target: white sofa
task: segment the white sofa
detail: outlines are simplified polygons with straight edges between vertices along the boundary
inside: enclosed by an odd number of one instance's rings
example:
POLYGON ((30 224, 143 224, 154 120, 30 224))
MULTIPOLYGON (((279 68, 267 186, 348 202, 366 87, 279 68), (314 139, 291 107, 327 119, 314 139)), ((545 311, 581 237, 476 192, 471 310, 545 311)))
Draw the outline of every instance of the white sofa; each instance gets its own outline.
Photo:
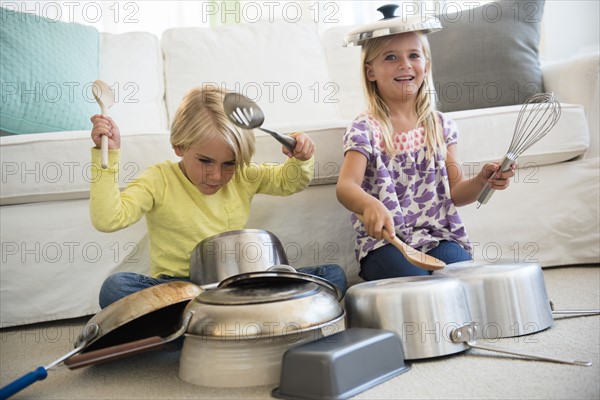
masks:
MULTIPOLYGON (((308 190, 287 198, 256 197, 249 226, 270 230, 283 241, 292 266, 334 262, 344 266, 351 284, 358 281, 358 266, 354 256, 354 233, 349 222, 349 213, 336 201, 335 184, 342 160, 342 136, 348 123, 364 107, 358 75, 358 48, 342 48, 342 37, 351 27, 334 27, 319 33, 312 24, 278 22, 209 28, 181 28, 166 31, 160 39, 149 33, 101 34, 99 76, 121 95, 108 113, 119 122, 122 134, 121 184, 125 184, 149 165, 167 159, 177 159, 168 141, 169 120, 187 89, 210 82, 254 97, 266 113, 266 126, 282 132, 305 130, 317 143, 315 178, 308 190)), ((90 223, 88 211, 90 148, 89 130, 8 136, 0 137, 2 170, 0 219, 2 248, 0 295, 1 328, 31 323, 89 315, 98 311, 98 291, 105 277, 117 271, 148 272, 148 240, 144 220, 122 231, 109 234, 97 232, 90 223)), ((554 92, 562 103, 562 118, 555 130, 519 159, 520 168, 509 190, 495 194, 489 203, 478 209, 473 205, 460 209, 475 249, 475 260, 491 262, 534 261, 545 267, 600 262, 599 243, 598 54, 542 65, 545 90, 554 92)), ((469 176, 477 172, 483 163, 503 158, 510 142, 519 105, 449 112, 460 128, 459 155, 469 176)), ((283 161, 279 143, 257 131, 257 161, 283 161)))

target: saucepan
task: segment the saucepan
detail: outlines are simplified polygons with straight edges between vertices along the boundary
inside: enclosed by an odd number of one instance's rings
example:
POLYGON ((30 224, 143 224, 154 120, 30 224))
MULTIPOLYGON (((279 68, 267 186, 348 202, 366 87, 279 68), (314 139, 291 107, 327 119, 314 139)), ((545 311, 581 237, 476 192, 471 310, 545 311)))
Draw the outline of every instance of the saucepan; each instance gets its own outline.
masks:
POLYGON ((267 230, 253 229, 241 229, 221 233, 207 238, 198 243, 190 256, 190 281, 199 285, 204 285, 217 283, 231 276, 244 273, 267 270, 271 266, 289 263, 283 245, 277 236, 267 230))
POLYGON ((439 357, 457 353, 473 348, 515 355, 531 359, 587 366, 591 365, 590 361, 569 360, 523 353, 503 348, 481 344, 476 341, 477 325, 472 319, 463 283, 458 279, 446 276, 434 275, 426 276, 395 278, 366 282, 352 286, 346 293, 345 301, 348 327, 358 327, 393 330, 400 336, 406 360, 439 357))
POLYGON ((181 314, 189 301, 199 295, 203 289, 189 282, 174 281, 149 288, 130 295, 115 302, 99 312, 86 323, 76 341, 74 349, 58 359, 44 367, 39 367, 35 370, 14 381, 2 389, 0 398, 7 398, 39 380, 47 378, 47 371, 62 363, 73 369, 69 361, 78 357, 89 360, 90 364, 101 361, 96 352, 105 348, 116 347, 119 351, 118 355, 123 356, 157 347, 164 343, 154 340, 148 342, 147 338, 164 336, 170 334, 179 323, 181 314), (143 345, 131 347, 127 343, 144 341, 143 345), (92 358, 87 355, 96 353, 92 358))
POLYGON ((471 262, 462 262, 448 265, 444 270, 435 271, 434 275, 454 277, 462 281, 464 285, 472 319, 479 327, 476 337, 489 339, 511 337, 525 335, 541 331, 551 327, 554 322, 554 315, 567 314, 589 315, 598 314, 599 310, 567 310, 555 311, 548 297, 542 270, 538 263, 490 264, 482 264, 478 265, 471 262))

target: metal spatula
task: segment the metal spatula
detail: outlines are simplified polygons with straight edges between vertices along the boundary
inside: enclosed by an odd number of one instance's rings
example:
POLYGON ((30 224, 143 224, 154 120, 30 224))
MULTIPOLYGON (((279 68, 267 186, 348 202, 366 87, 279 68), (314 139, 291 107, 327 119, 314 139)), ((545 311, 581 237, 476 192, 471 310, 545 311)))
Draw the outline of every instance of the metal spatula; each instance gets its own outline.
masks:
POLYGON ((257 104, 243 95, 238 93, 229 93, 224 96, 223 104, 225 113, 232 123, 241 128, 246 129, 253 129, 257 128, 269 134, 287 148, 292 152, 296 145, 296 140, 288 136, 284 136, 280 134, 261 127, 265 119, 264 114, 257 104))

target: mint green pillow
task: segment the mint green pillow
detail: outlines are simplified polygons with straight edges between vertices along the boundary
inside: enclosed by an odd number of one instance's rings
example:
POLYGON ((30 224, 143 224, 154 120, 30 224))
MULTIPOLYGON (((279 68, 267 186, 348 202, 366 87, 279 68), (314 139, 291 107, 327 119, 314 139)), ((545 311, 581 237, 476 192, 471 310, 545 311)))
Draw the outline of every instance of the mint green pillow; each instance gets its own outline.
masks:
POLYGON ((20 134, 91 129, 91 124, 88 118, 99 110, 91 93, 91 86, 94 80, 98 79, 99 49, 99 32, 94 28, 77 24, 49 20, 34 14, 23 13, 6 8, 0 8, 0 79, 1 83, 0 114, 0 131, 12 134, 20 134))

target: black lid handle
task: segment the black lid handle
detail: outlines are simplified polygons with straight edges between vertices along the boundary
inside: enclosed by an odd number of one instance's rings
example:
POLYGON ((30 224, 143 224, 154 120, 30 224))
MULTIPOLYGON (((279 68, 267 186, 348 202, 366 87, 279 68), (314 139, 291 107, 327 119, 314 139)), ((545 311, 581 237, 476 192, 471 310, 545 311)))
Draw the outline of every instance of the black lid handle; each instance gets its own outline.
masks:
POLYGON ((382 6, 377 9, 383 16, 382 20, 385 20, 390 19, 395 17, 396 8, 400 7, 396 4, 388 4, 383 6, 382 6))

